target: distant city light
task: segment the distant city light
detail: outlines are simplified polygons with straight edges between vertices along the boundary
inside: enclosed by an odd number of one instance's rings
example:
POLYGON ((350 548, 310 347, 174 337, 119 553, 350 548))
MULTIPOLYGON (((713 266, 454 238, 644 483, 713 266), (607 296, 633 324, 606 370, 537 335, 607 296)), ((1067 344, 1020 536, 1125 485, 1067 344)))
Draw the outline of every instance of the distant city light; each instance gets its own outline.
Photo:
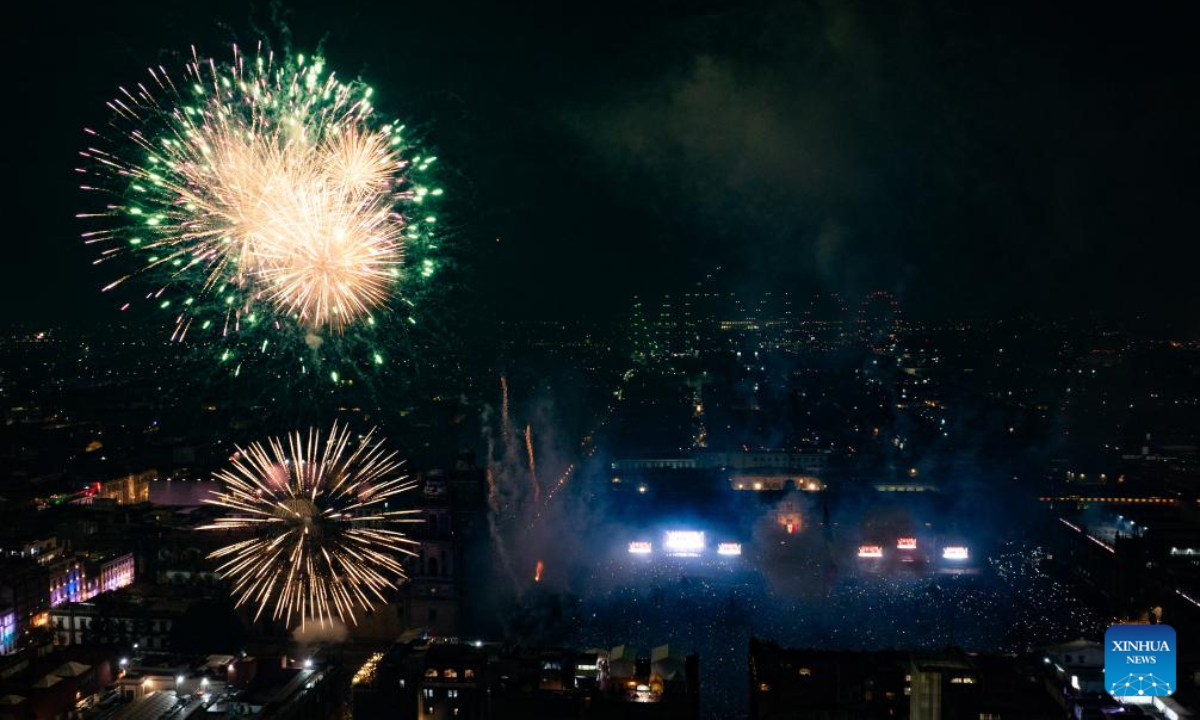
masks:
POLYGON ((873 545, 864 545, 859 547, 858 552, 858 557, 863 558, 883 558, 883 551, 881 546, 873 545))
POLYGON ((629 543, 628 550, 629 554, 635 554, 644 555, 652 553, 652 543, 644 541, 635 541, 629 543))
POLYGON ((897 540, 897 548, 903 550, 913 550, 917 549, 917 542, 916 538, 906 537, 902 537, 897 540))
POLYGON ((965 560, 969 558, 969 553, 968 548, 961 546, 948 546, 943 549, 942 555, 943 559, 952 560, 965 560))

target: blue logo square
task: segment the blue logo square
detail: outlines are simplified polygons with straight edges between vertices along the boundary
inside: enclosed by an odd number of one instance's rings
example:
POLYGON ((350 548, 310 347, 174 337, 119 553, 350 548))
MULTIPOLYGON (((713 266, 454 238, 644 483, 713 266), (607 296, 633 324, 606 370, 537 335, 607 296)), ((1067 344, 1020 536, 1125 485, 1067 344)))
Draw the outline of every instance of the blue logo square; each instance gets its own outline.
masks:
POLYGON ((1110 627, 1105 633, 1105 683, 1108 693, 1115 698, 1131 697, 1166 696, 1171 695, 1176 687, 1176 632, 1172 627, 1161 625, 1118 625, 1110 627))

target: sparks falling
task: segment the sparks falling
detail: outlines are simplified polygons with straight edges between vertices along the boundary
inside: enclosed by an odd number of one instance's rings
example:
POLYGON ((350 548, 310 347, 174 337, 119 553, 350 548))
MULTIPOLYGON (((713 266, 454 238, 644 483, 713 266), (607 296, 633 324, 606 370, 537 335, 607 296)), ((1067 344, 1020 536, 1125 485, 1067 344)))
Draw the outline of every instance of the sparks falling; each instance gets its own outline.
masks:
POLYGON ((509 398, 507 380, 503 374, 500 378, 501 394, 501 433, 506 438, 511 431, 509 415, 509 398))
MULTIPOLYGON (((355 325, 371 325, 398 300, 407 302, 408 285, 430 278, 437 265, 425 255, 436 246, 432 231, 438 219, 425 206, 443 192, 424 180, 434 157, 421 155, 403 134, 404 126, 379 119, 372 102, 373 89, 358 81, 340 81, 320 59, 263 52, 247 57, 234 48, 231 63, 193 56, 177 80, 162 65, 149 69, 149 78, 109 102, 114 119, 101 130, 88 130, 91 144, 83 153, 84 190, 105 197, 102 211, 80 214, 103 226, 83 235, 100 253, 95 263, 123 264, 123 272, 103 289, 112 292, 135 278, 148 283, 138 294, 172 316, 176 341, 198 332, 226 337, 262 328, 296 327, 298 338, 318 334, 336 337, 355 325)), ((268 343, 256 339, 252 347, 265 353, 268 343)))
POLYGON ((525 428, 524 437, 525 448, 527 453, 530 481, 533 493, 533 500, 535 508, 540 505, 540 484, 537 478, 535 457, 531 432, 531 427, 528 423, 525 428))
POLYGON ((257 605, 256 620, 269 610, 271 619, 282 620, 290 627, 297 618, 301 626, 309 622, 356 622, 355 609, 371 609, 375 600, 384 601, 383 590, 396 588, 406 577, 401 562, 402 556, 414 556, 415 543, 396 528, 418 511, 388 509, 398 495, 416 486, 400 472, 402 464, 371 432, 354 442, 348 427, 335 424, 327 434, 313 429, 239 449, 229 468, 214 475, 225 487, 207 502, 230 512, 204 528, 249 536, 211 553, 208 558, 221 562, 216 571, 230 582, 238 605, 257 605))

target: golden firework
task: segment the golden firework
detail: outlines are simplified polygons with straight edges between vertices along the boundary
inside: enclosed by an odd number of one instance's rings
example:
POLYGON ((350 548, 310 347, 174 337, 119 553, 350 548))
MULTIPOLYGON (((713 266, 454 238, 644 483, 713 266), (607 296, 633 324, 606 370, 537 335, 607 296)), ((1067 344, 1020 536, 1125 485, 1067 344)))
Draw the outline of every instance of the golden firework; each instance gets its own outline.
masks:
POLYGON ((230 511, 203 529, 250 535, 211 553, 208 558, 220 561, 217 573, 230 582, 238 606, 256 604, 256 620, 270 608, 270 617, 291 626, 294 617, 303 625, 310 620, 324 624, 333 620, 356 622, 355 608, 371 609, 375 601, 386 601, 383 591, 395 588, 406 578, 401 557, 414 555, 415 542, 396 529, 397 524, 419 521, 410 517, 418 510, 390 509, 397 496, 416 485, 400 472, 403 463, 374 439, 374 430, 354 441, 348 428, 335 423, 327 435, 314 429, 239 448, 230 467, 214 475, 225 487, 207 502, 230 511))

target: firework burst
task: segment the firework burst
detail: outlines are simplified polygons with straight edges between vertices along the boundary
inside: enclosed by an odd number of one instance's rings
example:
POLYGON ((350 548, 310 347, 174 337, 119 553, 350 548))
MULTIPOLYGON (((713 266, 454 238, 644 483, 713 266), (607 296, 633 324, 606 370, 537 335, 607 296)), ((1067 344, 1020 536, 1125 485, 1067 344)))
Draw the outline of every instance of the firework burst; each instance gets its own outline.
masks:
MULTIPOLYGON (((403 125, 380 119, 372 103, 373 89, 358 81, 343 82, 326 69, 323 59, 259 52, 247 58, 234 47, 231 63, 193 56, 177 80, 162 65, 149 69, 149 80, 121 92, 109 105, 113 115, 107 127, 86 130, 91 137, 78 172, 88 177, 82 189, 105 198, 102 209, 80 214, 101 226, 83 235, 98 251, 97 263, 114 262, 122 267, 104 291, 117 291, 138 278, 131 301, 144 300, 171 315, 175 340, 199 333, 263 354, 281 336, 304 341, 310 348, 355 328, 370 327, 396 307, 412 307, 411 295, 435 272, 436 218, 426 206, 443 192, 429 183, 429 168, 436 158, 422 153, 405 137, 403 125)), ((221 359, 232 359, 228 346, 221 359)))
POLYGON ((310 620, 324 623, 335 620, 355 622, 355 608, 371 609, 375 600, 384 601, 383 591, 406 579, 401 560, 418 544, 396 529, 399 524, 418 521, 409 517, 418 511, 389 509, 389 504, 415 485, 399 472, 403 463, 374 439, 374 430, 354 443, 348 428, 335 424, 327 435, 312 429, 238 449, 230 468, 215 474, 225 487, 207 501, 230 512, 202 529, 250 535, 208 555, 219 563, 218 574, 230 581, 238 605, 257 605, 256 620, 266 612, 290 626, 294 617, 303 625, 310 620))

